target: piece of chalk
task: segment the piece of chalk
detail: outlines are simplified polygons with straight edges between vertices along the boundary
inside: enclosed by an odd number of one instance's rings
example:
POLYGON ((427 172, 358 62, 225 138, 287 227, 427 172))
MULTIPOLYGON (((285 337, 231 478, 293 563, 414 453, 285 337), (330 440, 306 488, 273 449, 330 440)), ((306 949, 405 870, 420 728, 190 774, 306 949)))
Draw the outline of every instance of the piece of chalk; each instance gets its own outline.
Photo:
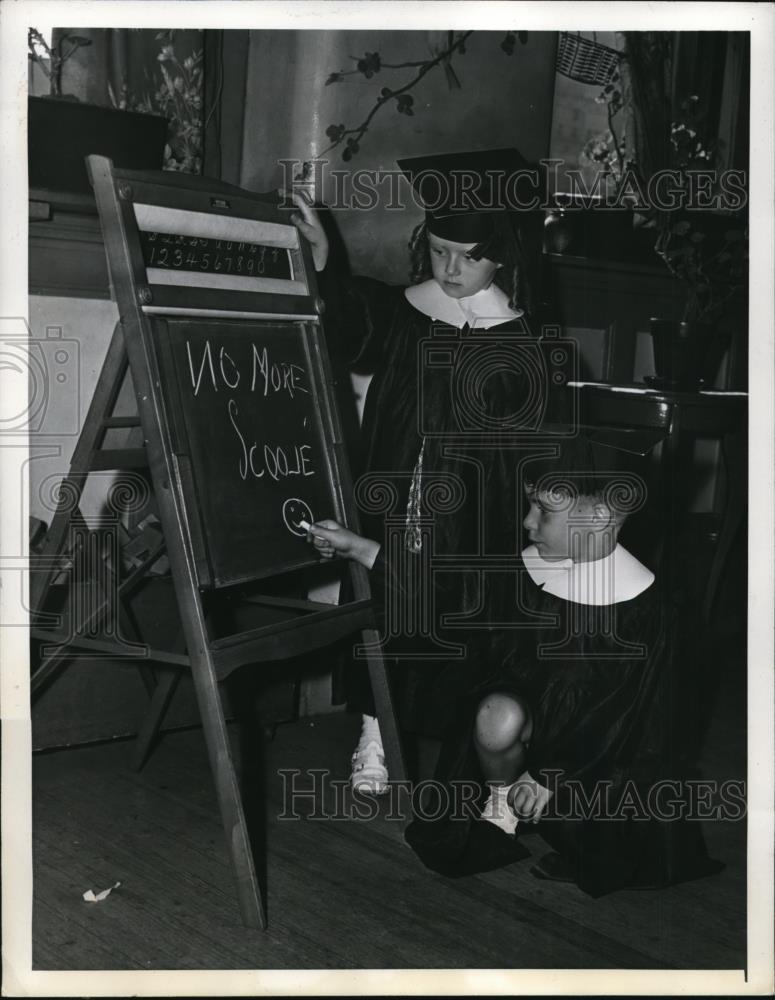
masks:
POLYGON ((307 521, 302 519, 299 523, 299 527, 305 530, 306 531, 307 531, 313 526, 307 521))

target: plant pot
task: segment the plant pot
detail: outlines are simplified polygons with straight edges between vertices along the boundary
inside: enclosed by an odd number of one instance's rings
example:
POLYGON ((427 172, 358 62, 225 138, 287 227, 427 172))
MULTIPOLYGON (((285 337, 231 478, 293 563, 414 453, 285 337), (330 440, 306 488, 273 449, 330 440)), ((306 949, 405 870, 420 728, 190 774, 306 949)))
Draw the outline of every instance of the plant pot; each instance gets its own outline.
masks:
POLYGON ((85 157, 90 154, 99 154, 110 157, 116 166, 141 170, 162 169, 168 124, 167 119, 161 116, 111 109, 69 100, 46 97, 30 97, 28 101, 28 156, 29 186, 33 189, 91 195, 91 187, 86 170, 85 157))
POLYGON ((709 324, 681 322, 656 318, 650 318, 650 333, 652 338, 655 370, 654 384, 666 388, 682 391, 696 391, 701 387, 705 371, 705 363, 713 336, 713 329, 709 324))

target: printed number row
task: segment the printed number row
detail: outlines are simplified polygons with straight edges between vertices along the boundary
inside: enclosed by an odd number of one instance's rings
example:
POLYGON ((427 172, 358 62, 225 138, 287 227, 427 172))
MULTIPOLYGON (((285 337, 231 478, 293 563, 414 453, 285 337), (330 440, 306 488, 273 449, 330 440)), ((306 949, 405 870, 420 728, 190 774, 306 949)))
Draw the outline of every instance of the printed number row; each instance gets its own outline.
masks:
POLYGON ((197 269, 205 271, 209 270, 253 274, 263 275, 267 267, 263 257, 256 259, 252 257, 239 256, 235 258, 216 254, 212 263, 210 262, 211 254, 206 252, 202 253, 195 253, 190 251, 186 253, 179 249, 170 252, 166 247, 150 247, 147 262, 148 266, 185 269, 197 269))
POLYGON ((254 244, 227 240, 192 237, 162 233, 147 230, 144 235, 148 243, 158 243, 167 245, 209 248, 218 251, 223 250, 254 255, 259 252, 262 257, 270 250, 274 262, 279 259, 279 249, 269 247, 259 244, 254 244))

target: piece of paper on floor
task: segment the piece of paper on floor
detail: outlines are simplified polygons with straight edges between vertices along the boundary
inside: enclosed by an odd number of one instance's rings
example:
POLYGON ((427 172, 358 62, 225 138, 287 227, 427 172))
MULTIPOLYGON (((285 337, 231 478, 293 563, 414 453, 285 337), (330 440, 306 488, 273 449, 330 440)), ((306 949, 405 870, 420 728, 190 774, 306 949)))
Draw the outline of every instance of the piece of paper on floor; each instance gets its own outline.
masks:
POLYGON ((104 900, 112 891, 120 886, 122 882, 117 882, 112 886, 96 894, 90 889, 83 893, 83 899, 88 902, 99 902, 104 900))

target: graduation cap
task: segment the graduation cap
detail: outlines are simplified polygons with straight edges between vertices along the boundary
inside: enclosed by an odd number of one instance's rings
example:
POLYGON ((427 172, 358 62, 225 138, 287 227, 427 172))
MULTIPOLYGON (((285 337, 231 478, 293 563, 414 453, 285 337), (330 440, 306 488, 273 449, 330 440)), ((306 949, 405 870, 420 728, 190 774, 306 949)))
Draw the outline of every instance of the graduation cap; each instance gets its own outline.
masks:
POLYGON ((569 426, 555 424, 543 424, 537 440, 555 445, 555 454, 527 461, 525 472, 526 482, 536 485, 540 482, 543 489, 570 489, 580 496, 604 496, 621 505, 624 513, 642 506, 644 488, 649 475, 649 467, 656 445, 666 437, 663 430, 615 428, 581 425, 575 428, 576 433, 569 435, 569 426))
POLYGON ((416 196, 425 208, 427 230, 440 238, 456 242, 476 244, 468 255, 476 261, 484 257, 502 263, 503 241, 509 231, 509 215, 518 212, 535 212, 541 202, 542 182, 538 167, 528 163, 515 148, 431 155, 398 160, 398 165, 411 183, 416 196))

